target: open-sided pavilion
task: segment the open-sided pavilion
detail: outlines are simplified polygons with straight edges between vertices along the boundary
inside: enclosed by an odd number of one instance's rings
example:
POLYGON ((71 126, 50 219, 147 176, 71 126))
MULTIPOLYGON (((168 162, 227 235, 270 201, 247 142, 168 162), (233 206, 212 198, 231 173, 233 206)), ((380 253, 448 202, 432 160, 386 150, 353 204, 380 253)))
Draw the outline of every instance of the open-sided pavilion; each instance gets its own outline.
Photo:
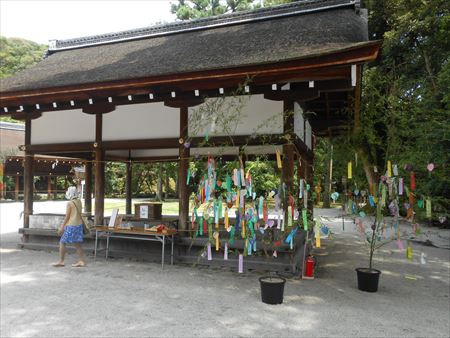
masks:
POLYGON ((190 160, 207 155, 235 159, 239 156, 249 159, 263 152, 273 157, 278 149, 283 155, 282 180, 291 196, 294 192, 294 165, 298 165, 298 176, 311 183, 312 175, 314 137, 327 135, 341 131, 351 123, 359 123, 362 66, 378 57, 380 42, 368 41, 366 12, 359 7, 359 0, 308 0, 274 7, 158 26, 76 39, 52 41, 45 59, 33 67, 2 81, 0 96, 1 114, 24 120, 26 127, 25 195, 24 228, 28 227, 29 217, 33 211, 32 189, 33 173, 32 158, 38 154, 78 158, 86 161, 86 211, 91 212, 90 182, 95 175, 95 224, 104 224, 105 161, 125 161, 128 167, 127 188, 127 213, 131 213, 131 162, 136 161, 173 160, 179 162, 179 232, 187 231, 189 216, 189 195, 186 177, 190 160), (221 98, 231 106, 237 95, 246 99, 241 118, 231 133, 219 127, 196 128, 192 117, 201 106, 208 107, 208 101, 221 98))

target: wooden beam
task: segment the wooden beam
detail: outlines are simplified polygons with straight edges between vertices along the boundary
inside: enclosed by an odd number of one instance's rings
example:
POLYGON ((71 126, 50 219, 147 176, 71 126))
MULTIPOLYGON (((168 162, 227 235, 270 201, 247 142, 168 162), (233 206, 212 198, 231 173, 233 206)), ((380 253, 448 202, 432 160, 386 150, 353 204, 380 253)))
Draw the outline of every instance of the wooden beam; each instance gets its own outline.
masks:
POLYGON ((178 108, 191 107, 199 105, 203 103, 204 102, 204 98, 200 97, 197 98, 193 97, 194 98, 185 99, 181 98, 177 99, 166 100, 164 101, 164 105, 169 106, 167 107, 178 108))
POLYGON ((99 114, 105 114, 113 111, 117 108, 114 104, 99 102, 101 103, 97 103, 90 105, 85 105, 82 109, 83 113, 94 115, 99 114))
POLYGON ((42 112, 32 111, 33 112, 22 111, 24 112, 19 112, 13 113, 12 112, 11 117, 16 120, 25 121, 28 119, 32 120, 35 119, 36 119, 42 116, 42 112))
POLYGON ((293 101, 297 101, 301 102, 314 100, 320 97, 320 92, 316 89, 304 89, 300 90, 285 91, 279 90, 271 92, 264 94, 264 98, 269 100, 282 101, 287 101, 285 100, 293 101))

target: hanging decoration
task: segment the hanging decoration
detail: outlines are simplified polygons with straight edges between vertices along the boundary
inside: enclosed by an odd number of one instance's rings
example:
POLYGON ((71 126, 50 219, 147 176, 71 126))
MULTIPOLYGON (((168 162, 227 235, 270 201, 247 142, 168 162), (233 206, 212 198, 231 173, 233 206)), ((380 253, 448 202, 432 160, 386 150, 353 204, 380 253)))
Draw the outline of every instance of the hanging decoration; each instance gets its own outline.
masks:
POLYGON ((228 260, 228 244, 226 241, 224 244, 224 260, 228 260))
POLYGON ((408 259, 411 260, 413 259, 413 251, 411 245, 412 244, 408 241, 406 254, 408 259))
POLYGON ((388 178, 392 177, 392 169, 391 162, 389 159, 387 162, 387 176, 388 178))
POLYGON ((212 260, 211 243, 208 242, 207 247, 207 260, 210 261, 212 260))
POLYGON ((426 217, 430 219, 431 219, 432 216, 431 201, 429 198, 427 198, 426 203, 426 217))
POLYGON ((352 161, 348 162, 348 170, 347 177, 348 179, 352 179, 352 162, 350 162, 352 161))
POLYGON ((414 191, 416 188, 415 174, 416 173, 412 172, 410 174, 410 186, 412 191, 414 191))
POLYGON ((282 167, 281 154, 279 149, 276 149, 276 155, 277 165, 278 169, 282 169, 282 167))
POLYGON ((243 255, 241 254, 239 254, 238 263, 238 273, 243 273, 243 255))
POLYGON ((394 176, 398 176, 398 166, 397 164, 393 164, 392 166, 393 174, 394 176))

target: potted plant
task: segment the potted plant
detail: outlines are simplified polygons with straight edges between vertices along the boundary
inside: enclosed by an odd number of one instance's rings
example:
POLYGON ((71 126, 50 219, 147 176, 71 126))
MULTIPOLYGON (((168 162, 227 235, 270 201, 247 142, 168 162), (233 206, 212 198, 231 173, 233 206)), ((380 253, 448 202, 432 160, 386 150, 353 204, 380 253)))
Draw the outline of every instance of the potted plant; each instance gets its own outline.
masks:
MULTIPOLYGON (((381 176, 376 197, 369 196, 371 206, 376 206, 375 217, 370 229, 366 230, 361 219, 358 220, 357 229, 364 237, 366 244, 368 244, 369 260, 369 266, 364 268, 356 268, 358 285, 358 290, 369 292, 377 292, 379 280, 381 274, 380 270, 373 268, 373 258, 376 250, 395 239, 400 240, 400 235, 398 219, 399 215, 398 198, 396 191, 396 178, 392 177, 381 176), (384 238, 384 232, 387 231, 386 223, 384 217, 385 208, 388 207, 391 215, 393 216, 393 227, 396 233, 389 238, 384 238), (390 201, 388 205, 388 198, 390 201)), ((360 211, 360 216, 365 217, 364 212, 360 211)))

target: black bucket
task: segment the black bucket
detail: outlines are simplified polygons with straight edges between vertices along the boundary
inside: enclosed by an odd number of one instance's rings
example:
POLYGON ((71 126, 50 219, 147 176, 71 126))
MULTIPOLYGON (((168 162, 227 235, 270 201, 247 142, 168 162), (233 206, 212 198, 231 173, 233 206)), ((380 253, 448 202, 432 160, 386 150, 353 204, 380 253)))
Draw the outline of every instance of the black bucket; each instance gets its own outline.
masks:
POLYGON ((269 304, 282 304, 283 301, 284 287, 286 280, 283 278, 278 276, 274 277, 266 276, 268 277, 261 277, 259 278, 261 289, 261 294, 262 302, 269 304))
POLYGON ((358 284, 358 289, 362 291, 371 292, 377 292, 378 288, 379 278, 381 273, 382 272, 376 269, 360 268, 356 268, 358 284))

